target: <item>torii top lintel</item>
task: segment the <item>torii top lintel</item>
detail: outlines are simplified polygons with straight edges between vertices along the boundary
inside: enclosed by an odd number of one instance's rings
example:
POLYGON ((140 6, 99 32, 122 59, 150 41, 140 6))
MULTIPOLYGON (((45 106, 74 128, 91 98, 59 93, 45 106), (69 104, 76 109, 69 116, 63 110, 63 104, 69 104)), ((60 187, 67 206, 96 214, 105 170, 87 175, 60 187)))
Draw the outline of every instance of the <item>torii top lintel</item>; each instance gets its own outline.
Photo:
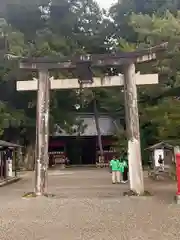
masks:
POLYGON ((136 63, 140 63, 155 60, 156 58, 156 53, 158 53, 166 50, 168 46, 168 42, 149 48, 141 50, 139 50, 131 52, 124 52, 112 54, 91 54, 76 56, 69 58, 65 57, 61 58, 57 57, 49 58, 51 57, 29 58, 25 58, 21 60, 20 64, 20 68, 27 69, 72 69, 76 68, 76 63, 79 62, 91 62, 91 66, 99 68, 104 67, 115 67, 126 64, 132 62, 136 63))

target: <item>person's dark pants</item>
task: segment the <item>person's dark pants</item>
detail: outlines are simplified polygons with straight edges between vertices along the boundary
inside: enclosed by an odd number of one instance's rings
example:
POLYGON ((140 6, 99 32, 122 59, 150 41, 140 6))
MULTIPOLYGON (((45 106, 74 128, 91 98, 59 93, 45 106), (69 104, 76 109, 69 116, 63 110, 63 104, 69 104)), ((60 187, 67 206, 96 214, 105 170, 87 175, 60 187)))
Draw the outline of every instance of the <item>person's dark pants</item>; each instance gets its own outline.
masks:
POLYGON ((124 168, 123 177, 123 181, 127 181, 128 179, 128 168, 126 168, 128 167, 124 168))

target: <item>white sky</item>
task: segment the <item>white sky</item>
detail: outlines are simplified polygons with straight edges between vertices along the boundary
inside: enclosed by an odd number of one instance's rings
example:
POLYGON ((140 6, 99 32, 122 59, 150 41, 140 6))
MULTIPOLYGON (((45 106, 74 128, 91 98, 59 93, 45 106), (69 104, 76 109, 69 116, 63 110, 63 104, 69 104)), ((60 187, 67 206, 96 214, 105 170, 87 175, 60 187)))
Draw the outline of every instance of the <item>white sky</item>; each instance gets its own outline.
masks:
POLYGON ((101 8, 109 9, 108 8, 114 3, 118 1, 116 0, 96 0, 99 4, 101 8))

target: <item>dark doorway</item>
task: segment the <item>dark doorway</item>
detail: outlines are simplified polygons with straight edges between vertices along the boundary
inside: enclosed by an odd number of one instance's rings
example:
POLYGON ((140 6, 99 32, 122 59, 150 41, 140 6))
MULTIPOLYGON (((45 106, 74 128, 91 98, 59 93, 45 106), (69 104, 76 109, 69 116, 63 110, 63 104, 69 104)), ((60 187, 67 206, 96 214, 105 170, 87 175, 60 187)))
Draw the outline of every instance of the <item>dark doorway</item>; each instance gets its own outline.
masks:
POLYGON ((96 138, 94 137, 87 137, 89 138, 84 138, 83 140, 82 149, 82 153, 81 158, 82 164, 95 164, 96 162, 96 138))
POLYGON ((94 137, 78 137, 76 138, 72 138, 67 140, 67 146, 66 151, 67 149, 67 155, 70 161, 70 164, 73 165, 78 165, 82 164, 84 165, 95 164, 96 162, 96 138, 94 137))
POLYGON ((76 138, 69 138, 68 140, 67 138, 66 145, 67 143, 66 148, 66 150, 67 156, 70 162, 70 165, 76 165, 81 164, 81 152, 80 143, 80 139, 76 138))

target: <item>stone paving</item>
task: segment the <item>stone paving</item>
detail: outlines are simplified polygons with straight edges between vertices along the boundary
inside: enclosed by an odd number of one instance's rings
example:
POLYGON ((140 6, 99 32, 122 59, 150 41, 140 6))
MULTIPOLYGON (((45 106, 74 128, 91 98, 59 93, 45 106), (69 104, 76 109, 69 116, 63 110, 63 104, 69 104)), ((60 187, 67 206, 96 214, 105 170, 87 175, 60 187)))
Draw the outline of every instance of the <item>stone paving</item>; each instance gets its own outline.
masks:
POLYGON ((22 196, 25 192, 32 191, 33 188, 32 173, 23 175, 23 180, 8 186, 0 188, 0 240, 117 240, 176 240, 180 240, 180 206, 173 203, 173 198, 176 188, 175 184, 170 182, 155 182, 145 179, 146 189, 154 193, 153 197, 130 198, 121 196, 124 190, 128 189, 128 185, 112 185, 109 171, 102 169, 71 169, 60 171, 51 171, 49 175, 49 192, 56 194, 56 198, 47 198, 23 199, 22 196))

